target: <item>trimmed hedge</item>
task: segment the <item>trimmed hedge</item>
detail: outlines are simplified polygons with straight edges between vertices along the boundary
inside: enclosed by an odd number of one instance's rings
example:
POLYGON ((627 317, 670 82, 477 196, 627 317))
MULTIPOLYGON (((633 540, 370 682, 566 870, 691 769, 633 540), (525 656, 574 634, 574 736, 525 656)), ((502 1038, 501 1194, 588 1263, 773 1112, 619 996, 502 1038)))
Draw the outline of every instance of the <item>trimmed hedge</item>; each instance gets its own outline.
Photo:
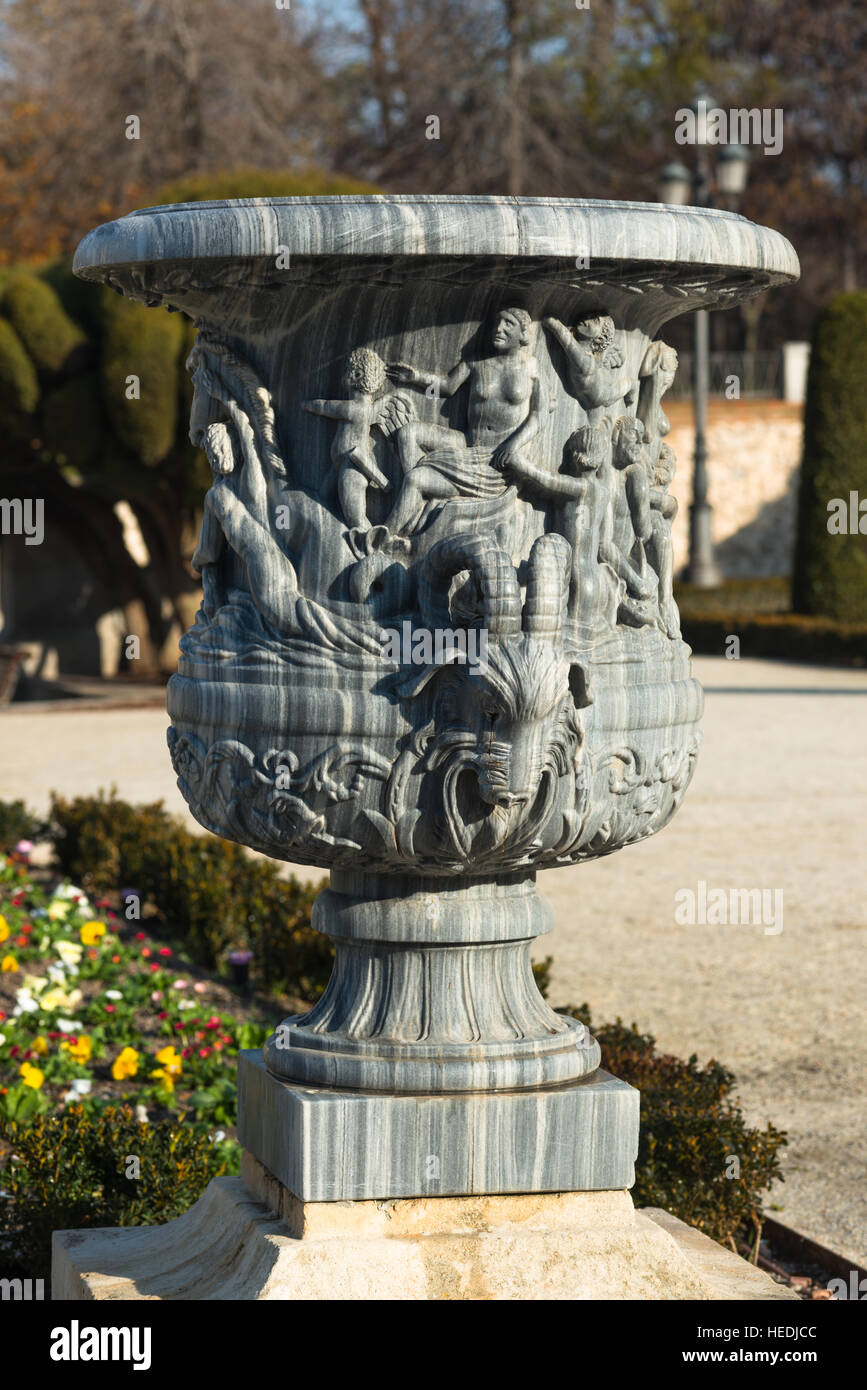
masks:
POLYGON ((268 198, 287 196, 324 196, 380 193, 380 189, 371 184, 341 175, 314 169, 302 171, 274 172, 245 168, 220 173, 192 176, 175 181, 163 187, 158 196, 158 204, 215 201, 255 197, 268 198))
POLYGON ((674 583, 674 594, 682 620, 687 621, 710 614, 717 616, 736 613, 745 618, 750 618, 758 614, 778 614, 791 612, 791 577, 787 575, 743 578, 725 578, 719 586, 708 589, 681 580, 674 583))
POLYGON ((841 623, 829 619, 801 614, 758 614, 747 618, 738 612, 720 613, 711 612, 682 619, 683 638, 697 654, 724 656, 728 637, 735 634, 740 640, 740 657, 764 657, 806 663, 859 667, 867 665, 867 623, 841 623))
POLYGON ((68 464, 83 472, 99 468, 104 461, 109 444, 109 437, 100 388, 99 373, 90 371, 65 382, 46 394, 43 405, 43 434, 45 445, 59 463, 68 464))
POLYGON ((33 274, 22 271, 11 275, 6 282, 0 306, 3 314, 17 333, 30 357, 40 371, 55 374, 67 368, 76 354, 80 354, 86 343, 86 335, 67 313, 54 289, 42 279, 33 274))
POLYGON ((40 391, 37 373, 22 341, 9 322, 0 317, 0 424, 6 430, 20 431, 26 417, 32 416, 38 404, 40 391))
POLYGON ((6 1277, 50 1278, 52 1231, 60 1229, 146 1225, 165 1222, 184 1213, 202 1194, 211 1179, 239 1167, 235 1145, 215 1144, 205 1130, 177 1120, 140 1124, 129 1106, 95 1109, 72 1105, 57 1113, 38 1116, 25 1124, 0 1119, 0 1137, 8 1147, 0 1178, 5 1193, 0 1203, 0 1264, 6 1277), (126 1174, 136 1170, 128 1161, 131 1157, 138 1159, 137 1178, 126 1174))
POLYGON ((848 622, 867 623, 867 536, 860 534, 834 534, 829 531, 829 502, 842 498, 848 508, 850 492, 856 493, 860 501, 867 501, 867 395, 863 386, 867 377, 867 291, 839 294, 832 298, 817 320, 813 336, 804 415, 804 443, 798 507, 798 522, 792 595, 795 610, 848 622))
POLYGON ((778 1151, 788 1143, 785 1133, 769 1124, 764 1130, 748 1128, 732 1095, 736 1077, 713 1059, 703 1068, 694 1054, 686 1061, 656 1051, 654 1037, 627 1026, 618 1018, 614 1024, 593 1025, 588 1004, 558 1010, 585 1022, 602 1046, 602 1067, 641 1091, 641 1122, 635 1185, 631 1192, 636 1206, 662 1207, 719 1242, 733 1244, 739 1232, 755 1243, 763 1222, 762 1196, 774 1181, 782 1179, 778 1151))
POLYGON ((100 377, 106 410, 117 440, 143 464, 152 467, 162 462, 174 447, 179 430, 180 406, 179 376, 183 365, 181 358, 186 336, 180 315, 160 313, 109 294, 104 301, 104 333, 101 350, 100 377), (127 380, 132 374, 139 379, 139 398, 127 398, 127 380))
POLYGON ((274 861, 252 858, 240 844, 191 832, 159 802, 137 808, 119 799, 113 789, 108 796, 52 799, 48 830, 61 871, 89 892, 101 893, 136 887, 150 910, 157 913, 171 933, 181 937, 190 956, 208 969, 215 969, 229 950, 247 945, 254 953, 254 971, 262 984, 313 999, 321 993, 331 972, 332 954, 330 941, 311 927, 311 912, 319 888, 281 877, 274 861))

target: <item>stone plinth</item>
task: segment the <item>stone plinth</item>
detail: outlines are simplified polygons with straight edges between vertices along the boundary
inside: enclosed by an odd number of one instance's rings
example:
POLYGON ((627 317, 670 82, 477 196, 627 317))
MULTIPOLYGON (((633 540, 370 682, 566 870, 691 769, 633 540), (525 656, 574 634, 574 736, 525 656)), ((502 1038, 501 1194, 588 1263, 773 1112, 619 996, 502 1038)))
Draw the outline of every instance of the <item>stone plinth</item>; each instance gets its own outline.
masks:
POLYGON ((268 1071, 258 1049, 242 1053, 239 1062, 239 1139, 286 1187, 306 1201, 320 1202, 465 1194, 599 1190, 632 1187, 638 1145, 639 1091, 598 1068, 590 1077, 549 1089, 438 1095, 399 1095, 309 1087, 276 1078, 268 1071))
POLYGON ((665 1212, 635 1210, 627 1192, 617 1191, 326 1203, 300 1201, 249 1155, 245 1153, 242 1179, 216 1179, 188 1213, 162 1227, 58 1232, 54 1236, 53 1298, 71 1300, 477 1300, 722 1299, 785 1300, 797 1297, 767 1275, 665 1212))

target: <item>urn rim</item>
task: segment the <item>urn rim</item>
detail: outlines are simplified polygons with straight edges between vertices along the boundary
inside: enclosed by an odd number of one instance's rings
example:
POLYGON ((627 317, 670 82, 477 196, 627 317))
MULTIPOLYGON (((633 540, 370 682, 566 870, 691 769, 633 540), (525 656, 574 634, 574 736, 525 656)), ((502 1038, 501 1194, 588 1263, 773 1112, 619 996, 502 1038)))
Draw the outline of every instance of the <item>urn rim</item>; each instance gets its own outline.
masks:
POLYGON ((698 271, 736 270, 765 287, 794 282, 801 272, 795 251, 784 235, 725 210, 628 201, 476 195, 355 194, 256 198, 171 204, 137 210, 88 232, 76 251, 73 269, 82 278, 104 280, 112 270, 168 262, 204 263, 229 260, 244 264, 275 256, 326 257, 452 256, 574 260, 582 256, 612 264, 694 267, 698 271))

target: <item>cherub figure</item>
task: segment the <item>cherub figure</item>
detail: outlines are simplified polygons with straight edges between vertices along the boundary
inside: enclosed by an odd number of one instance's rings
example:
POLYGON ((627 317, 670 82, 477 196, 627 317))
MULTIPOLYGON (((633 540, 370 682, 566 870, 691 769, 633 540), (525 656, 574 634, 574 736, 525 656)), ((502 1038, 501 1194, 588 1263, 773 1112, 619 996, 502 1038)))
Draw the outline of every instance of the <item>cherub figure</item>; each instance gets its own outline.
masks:
POLYGON ((377 353, 367 348, 359 348, 350 353, 342 383, 348 394, 347 399, 329 400, 314 399, 302 403, 305 410, 340 422, 331 445, 331 460, 338 470, 338 493, 344 518, 356 543, 372 527, 367 515, 367 490, 369 486, 384 490, 391 488, 389 481, 375 461, 370 432, 377 426, 387 438, 414 417, 414 408, 410 399, 402 393, 381 394, 387 381, 385 364, 377 353))
POLYGON ((571 331, 556 318, 548 317, 543 319, 544 326, 560 345, 566 357, 568 389, 586 411, 590 425, 598 425, 608 409, 622 401, 629 408, 636 396, 635 382, 624 368, 624 357, 615 342, 615 326, 610 316, 602 315, 583 320, 571 331))

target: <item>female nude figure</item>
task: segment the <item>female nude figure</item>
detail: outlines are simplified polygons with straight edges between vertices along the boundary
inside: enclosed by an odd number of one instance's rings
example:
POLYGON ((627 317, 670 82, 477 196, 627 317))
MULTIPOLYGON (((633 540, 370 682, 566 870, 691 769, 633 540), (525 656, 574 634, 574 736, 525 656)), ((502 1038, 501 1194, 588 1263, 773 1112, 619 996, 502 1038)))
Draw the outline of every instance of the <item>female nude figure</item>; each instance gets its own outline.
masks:
POLYGON ((401 362, 388 367, 389 376, 400 384, 423 388, 435 387, 435 396, 451 396, 466 382, 469 386, 466 434, 438 423, 411 421, 398 429, 395 438, 405 478, 394 508, 386 523, 389 531, 398 534, 417 523, 428 500, 458 497, 493 498, 505 491, 501 468, 525 457, 525 448, 537 433, 544 413, 544 394, 536 358, 529 350, 532 319, 524 309, 511 308, 500 311, 492 336, 493 356, 458 363, 444 377, 424 372, 401 362))

